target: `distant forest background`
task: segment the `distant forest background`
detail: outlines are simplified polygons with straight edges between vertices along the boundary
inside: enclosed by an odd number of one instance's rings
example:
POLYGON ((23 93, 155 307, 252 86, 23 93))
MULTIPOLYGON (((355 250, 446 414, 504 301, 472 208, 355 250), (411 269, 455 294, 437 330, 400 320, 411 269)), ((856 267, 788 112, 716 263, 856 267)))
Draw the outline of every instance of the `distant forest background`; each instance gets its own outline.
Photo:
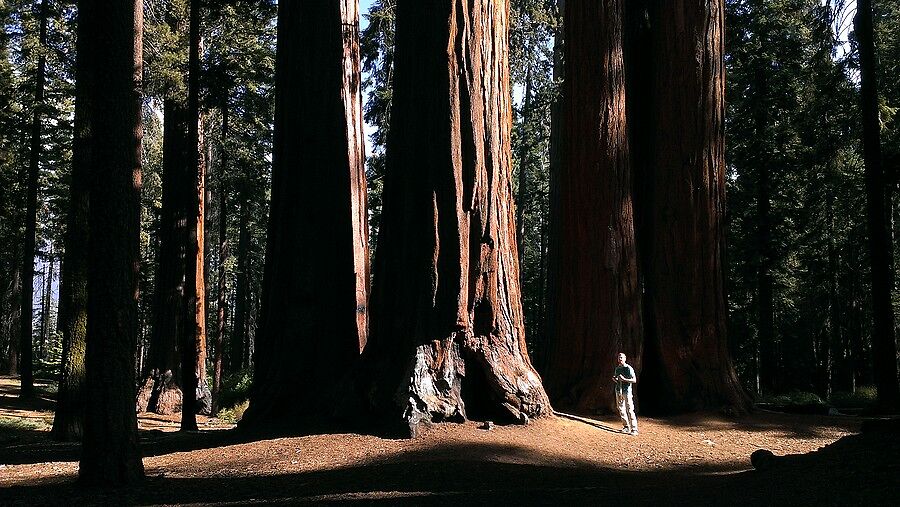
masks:
MULTIPOLYGON (((858 54, 853 22, 856 2, 811 0, 728 0, 725 25, 727 206, 725 267, 729 346, 738 376, 748 392, 766 396, 800 390, 826 398, 835 393, 865 392, 873 386, 872 311, 866 223, 858 54)), ((74 106, 75 2, 58 0, 0 0, 0 203, 0 373, 16 373, 22 351, 17 349, 22 319, 31 320, 35 374, 55 377, 61 361, 62 341, 57 317, 71 170, 74 106), (29 226, 36 230, 33 278, 22 271, 30 248, 23 239, 29 226), (36 221, 29 225, 29 171, 36 175, 36 221), (32 279, 32 315, 20 314, 22 294, 32 279), (33 160, 35 134, 40 145, 33 160)), ((202 20, 200 95, 206 175, 205 234, 207 334, 221 330, 222 373, 227 392, 247 392, 261 299, 273 138, 276 7, 272 1, 231 0, 207 3, 202 20)), ((546 367, 549 346, 547 319, 552 114, 562 79, 561 25, 557 2, 549 0, 511 0, 510 65, 514 100, 512 145, 523 298, 529 352, 539 372, 546 367)), ((187 44, 171 18, 171 1, 144 0, 144 124, 139 329, 135 376, 142 378, 149 363, 162 223, 164 115, 170 102, 186 94, 187 44)), ((360 47, 364 75, 370 254, 376 253, 386 138, 390 115, 394 30, 394 0, 364 2, 360 47)), ((892 242, 896 245, 900 199, 894 198, 900 168, 900 0, 873 2, 885 191, 892 242)), ((209 351, 207 373, 213 376, 215 350, 209 351)), ((218 406, 225 408, 243 400, 223 398, 218 406)))

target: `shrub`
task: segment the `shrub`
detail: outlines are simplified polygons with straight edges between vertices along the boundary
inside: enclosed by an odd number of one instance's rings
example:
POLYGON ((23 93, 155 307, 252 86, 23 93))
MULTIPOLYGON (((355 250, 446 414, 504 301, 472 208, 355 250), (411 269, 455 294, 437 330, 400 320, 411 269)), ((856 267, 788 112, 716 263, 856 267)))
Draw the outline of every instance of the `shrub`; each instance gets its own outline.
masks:
POLYGON ((837 392, 833 393, 829 400, 832 405, 838 408, 864 408, 874 405, 877 400, 877 389, 873 386, 859 387, 855 392, 837 392))

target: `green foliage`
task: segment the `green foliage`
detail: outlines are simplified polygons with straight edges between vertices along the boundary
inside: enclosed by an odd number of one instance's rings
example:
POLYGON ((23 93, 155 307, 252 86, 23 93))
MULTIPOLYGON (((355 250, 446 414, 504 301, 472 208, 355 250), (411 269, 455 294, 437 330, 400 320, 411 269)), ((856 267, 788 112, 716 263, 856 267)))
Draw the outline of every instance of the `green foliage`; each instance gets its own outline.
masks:
MULTIPOLYGON (((242 415, 243 409, 237 410, 241 405, 246 403, 249 398, 250 390, 252 383, 253 373, 251 368, 246 368, 226 377, 223 382, 218 405, 223 408, 217 417, 224 418, 223 413, 229 411, 233 414, 238 410, 242 415)), ((234 420, 239 420, 239 416, 234 420)))
POLYGON ((877 399, 877 389, 873 386, 859 387, 855 392, 842 391, 833 393, 829 400, 830 404, 837 408, 863 408, 875 406, 877 399))
POLYGON ((773 405, 785 407, 796 406, 827 406, 826 402, 817 395, 813 393, 796 390, 784 394, 765 396, 758 399, 757 403, 769 405, 773 405))
POLYGON ((366 172, 368 192, 368 213, 370 258, 374 258, 380 221, 382 190, 385 160, 385 151, 390 120, 394 43, 395 10, 396 0, 375 0, 364 17, 367 23, 360 33, 361 68, 363 75, 362 89, 366 96, 364 107, 364 121, 376 128, 369 136, 369 155, 366 162, 366 172))
POLYGON ((755 392, 759 349, 759 276, 765 262, 774 283, 775 344, 780 390, 800 389, 825 395, 832 386, 847 388, 865 374, 869 344, 868 268, 857 87, 853 79, 852 54, 839 56, 840 45, 835 30, 848 13, 814 0, 727 1, 726 41, 728 81, 726 125, 729 337, 740 377, 755 392), (767 245, 760 234, 760 176, 764 170, 770 176, 771 238, 767 245))
POLYGON ((551 109, 558 96, 559 83, 554 80, 554 39, 561 27, 561 16, 557 13, 554 1, 540 0, 514 0, 511 4, 510 49, 511 80, 514 91, 514 126, 512 144, 514 181, 516 186, 516 208, 522 212, 523 250, 519 252, 521 266, 522 298, 527 340, 531 356, 539 356, 543 351, 540 344, 545 342, 543 325, 546 307, 546 282, 548 262, 549 228, 549 174, 550 170, 549 149, 551 121, 551 109), (524 196, 521 190, 523 184, 525 189, 524 196))

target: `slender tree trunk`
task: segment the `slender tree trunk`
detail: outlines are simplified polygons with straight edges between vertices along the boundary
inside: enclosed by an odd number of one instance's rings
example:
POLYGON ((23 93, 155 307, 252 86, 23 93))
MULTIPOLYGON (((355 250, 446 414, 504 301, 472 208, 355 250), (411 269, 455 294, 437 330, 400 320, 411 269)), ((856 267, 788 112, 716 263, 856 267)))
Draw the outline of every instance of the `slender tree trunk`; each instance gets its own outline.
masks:
POLYGON ((48 4, 49 0, 41 0, 39 11, 39 53, 35 84, 34 109, 32 117, 29 164, 28 168, 25 228, 21 264, 22 282, 20 320, 20 340, 19 351, 21 355, 19 362, 21 381, 21 397, 30 397, 34 395, 33 380, 33 331, 34 261, 36 250, 36 223, 39 169, 42 145, 44 94, 46 75, 46 59, 48 4))
MULTIPOLYGON (((69 211, 65 239, 64 263, 65 267, 61 277, 59 321, 63 337, 63 354, 54 420, 51 435, 56 441, 69 441, 81 439, 83 433, 86 389, 85 380, 85 344, 87 329, 87 309, 89 233, 89 200, 92 154, 93 130, 92 123, 95 119, 90 106, 93 72, 78 59, 75 71, 75 112, 69 211)), ((87 22, 82 22, 82 15, 79 11, 76 42, 76 55, 83 55, 92 50, 88 40, 91 35, 87 22)))
POLYGON ((197 431, 196 414, 198 410, 198 390, 202 387, 205 376, 205 301, 203 232, 205 196, 205 166, 203 156, 202 118, 199 103, 199 84, 201 41, 200 28, 200 0, 190 0, 189 31, 188 110, 189 125, 188 130, 188 143, 190 151, 187 168, 190 193, 188 203, 185 267, 184 325, 181 338, 182 362, 182 388, 183 396, 181 431, 197 431))
MULTIPOLYGON (((42 268, 40 275, 40 316, 38 334, 37 355, 37 359, 42 360, 45 358, 45 353, 47 345, 47 321, 49 317, 49 312, 47 284, 49 278, 50 268, 49 263, 42 268)), ((49 261, 52 258, 48 255, 39 255, 49 261)))
POLYGON ((246 187, 247 183, 245 174, 245 181, 240 183, 241 187, 239 194, 240 203, 239 208, 239 222, 236 283, 234 321, 232 332, 231 343, 229 349, 229 362, 232 372, 238 372, 248 364, 249 356, 246 352, 248 345, 247 309, 249 294, 248 278, 249 262, 249 205, 246 187))
POLYGON ((226 174, 229 158, 229 154, 227 142, 229 131, 229 114, 227 100, 228 93, 226 90, 226 97, 221 108, 222 119, 218 190, 218 235, 217 256, 218 260, 217 269, 217 303, 216 332, 214 346, 215 350, 212 401, 212 414, 217 413, 219 408, 219 398, 221 390, 224 353, 223 347, 226 340, 226 321, 227 291, 225 262, 228 256, 227 227, 227 201, 226 174))
POLYGON ((650 412, 672 412, 727 405, 741 411, 749 405, 731 364, 726 339, 726 311, 723 282, 725 181, 724 142, 724 76, 723 45, 724 1, 673 0, 649 4, 650 56, 648 60, 651 91, 646 118, 638 116, 632 130, 634 151, 650 154, 634 171, 641 180, 635 187, 638 194, 646 187, 650 191, 636 199, 642 209, 637 225, 644 270, 643 279, 646 294, 643 378, 638 388, 643 408, 650 412))
POLYGON ((439 3, 402 0, 397 1, 395 71, 382 215, 371 307, 372 327, 365 359, 369 383, 364 389, 368 405, 389 428, 406 427, 413 436, 421 423, 470 418, 523 421, 552 411, 544 389, 527 355, 520 295, 511 182, 511 112, 507 40, 509 5, 505 0, 465 0, 439 3))
POLYGON ((364 161, 358 37, 358 1, 344 0, 337 2, 287 2, 279 5, 279 35, 276 65, 276 115, 273 160, 273 186, 259 331, 255 345, 254 385, 249 408, 242 423, 249 425, 296 425, 299 419, 331 414, 337 377, 352 367, 366 341, 368 282, 369 278, 364 161))
POLYGON ((556 300, 554 339, 546 381, 554 406, 588 412, 607 411, 614 407, 615 399, 612 380, 616 354, 622 352, 627 354, 636 370, 640 372, 641 332, 640 294, 637 284, 637 264, 634 236, 625 111, 625 80, 622 50, 622 27, 623 5, 619 0, 592 1, 567 0, 564 19, 566 77, 565 86, 565 161, 559 179, 559 243, 562 247, 556 257, 558 277, 553 288, 556 300))
POLYGON ((87 308, 88 318, 86 361, 87 398, 82 451, 79 469, 80 481, 86 485, 126 485, 140 481, 144 474, 138 443, 135 411, 134 364, 140 255, 139 246, 140 223, 141 143, 142 1, 124 2, 100 2, 96 0, 80 0, 78 6, 80 31, 86 39, 83 53, 79 53, 77 66, 89 71, 91 88, 87 90, 93 138, 90 151, 90 220, 88 292, 87 308))
POLYGON ((8 362, 6 373, 13 376, 18 374, 20 361, 19 347, 20 343, 19 339, 21 314, 21 286, 22 282, 21 269, 21 264, 17 264, 13 270, 9 288, 10 314, 6 316, 7 322, 8 352, 7 356, 8 362))
POLYGON ((882 169, 879 113, 878 108, 877 75, 874 42, 872 6, 872 0, 858 0, 854 27, 858 42, 860 65, 860 81, 866 192, 867 200, 866 204, 872 283, 872 294, 874 325, 872 339, 874 371, 878 394, 878 404, 882 410, 892 412, 900 409, 900 386, 898 382, 897 349, 894 325, 894 313, 891 301, 893 286, 893 253, 886 222, 889 203, 885 203, 885 181, 882 169))
POLYGON ((49 262, 45 272, 43 288, 41 314, 41 338, 39 351, 43 361, 47 358, 48 350, 50 339, 50 326, 52 299, 52 282, 55 275, 55 259, 52 247, 47 258, 49 262))
MULTIPOLYGON (((774 285, 771 271, 773 263, 771 219, 771 179, 770 162, 767 153, 769 115, 768 114, 768 62, 762 57, 757 57, 753 90, 754 103, 753 112, 755 149, 757 218, 756 244, 758 252, 757 281, 757 297, 756 306, 758 323, 759 371, 759 384, 762 393, 770 394, 776 391, 780 385, 779 378, 778 357, 774 326, 774 285)), ((764 39, 764 35, 759 36, 764 39)))

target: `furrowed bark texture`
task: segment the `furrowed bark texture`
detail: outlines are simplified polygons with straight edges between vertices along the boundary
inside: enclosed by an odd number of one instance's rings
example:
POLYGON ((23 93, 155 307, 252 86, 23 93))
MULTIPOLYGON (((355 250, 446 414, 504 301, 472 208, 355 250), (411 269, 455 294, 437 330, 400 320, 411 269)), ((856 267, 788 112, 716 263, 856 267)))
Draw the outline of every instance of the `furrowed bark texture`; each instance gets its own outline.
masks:
POLYGON ((524 337, 512 199, 510 149, 511 115, 507 44, 508 2, 501 0, 466 0, 433 2, 397 1, 394 93, 387 150, 384 202, 372 299, 372 328, 364 365, 373 383, 363 392, 370 407, 388 425, 408 427, 413 436, 420 423, 481 417, 522 421, 551 412, 544 388, 528 357, 524 337))
POLYGON ((608 411, 615 407, 613 374, 617 352, 627 353, 636 371, 640 370, 641 334, 640 292, 638 288, 625 110, 625 79, 622 48, 623 3, 618 0, 567 0, 565 7, 565 55, 566 71, 564 111, 567 131, 564 138, 565 161, 559 179, 559 250, 556 256, 554 339, 546 378, 553 405, 581 411, 608 411))
POLYGON ((723 1, 673 0, 665 2, 651 2, 649 10, 652 94, 647 124, 634 125, 634 150, 651 152, 646 165, 635 168, 640 181, 636 189, 649 189, 649 194, 641 196, 642 218, 637 224, 644 269, 645 313, 645 335, 643 373, 638 392, 644 409, 661 413, 727 405, 743 410, 748 404, 731 364, 726 342, 726 310, 723 290, 724 214, 725 201, 724 122, 723 1))
POLYGON ((256 342, 254 387, 248 412, 242 422, 247 426, 270 424, 291 426, 299 420, 331 414, 335 381, 355 363, 367 337, 368 250, 358 37, 358 1, 343 0, 335 2, 286 2, 280 3, 276 71, 276 113, 273 164, 273 190, 264 279, 261 321, 256 342))
POLYGON ((89 256, 88 327, 86 357, 86 380, 88 387, 82 453, 79 469, 80 481, 87 485, 122 485, 135 483, 143 478, 143 466, 138 445, 135 400, 134 357, 137 329, 137 304, 140 254, 139 245, 141 170, 141 138, 142 0, 103 3, 97 0, 83 0, 78 3, 80 23, 85 23, 86 48, 78 57, 78 67, 85 66, 91 74, 89 94, 94 140, 90 155, 90 221, 89 256))
MULTIPOLYGON (((87 299, 89 236, 89 205, 91 150, 93 135, 90 101, 90 94, 92 73, 82 65, 76 65, 76 72, 74 132, 70 192, 70 205, 65 240, 64 268, 61 279, 59 320, 63 338, 63 355, 54 421, 51 434, 56 441, 68 441, 80 439, 83 432, 85 401, 85 351, 87 327, 87 299)), ((90 50, 86 41, 90 35, 80 21, 77 26, 76 54, 80 55, 90 50)))

